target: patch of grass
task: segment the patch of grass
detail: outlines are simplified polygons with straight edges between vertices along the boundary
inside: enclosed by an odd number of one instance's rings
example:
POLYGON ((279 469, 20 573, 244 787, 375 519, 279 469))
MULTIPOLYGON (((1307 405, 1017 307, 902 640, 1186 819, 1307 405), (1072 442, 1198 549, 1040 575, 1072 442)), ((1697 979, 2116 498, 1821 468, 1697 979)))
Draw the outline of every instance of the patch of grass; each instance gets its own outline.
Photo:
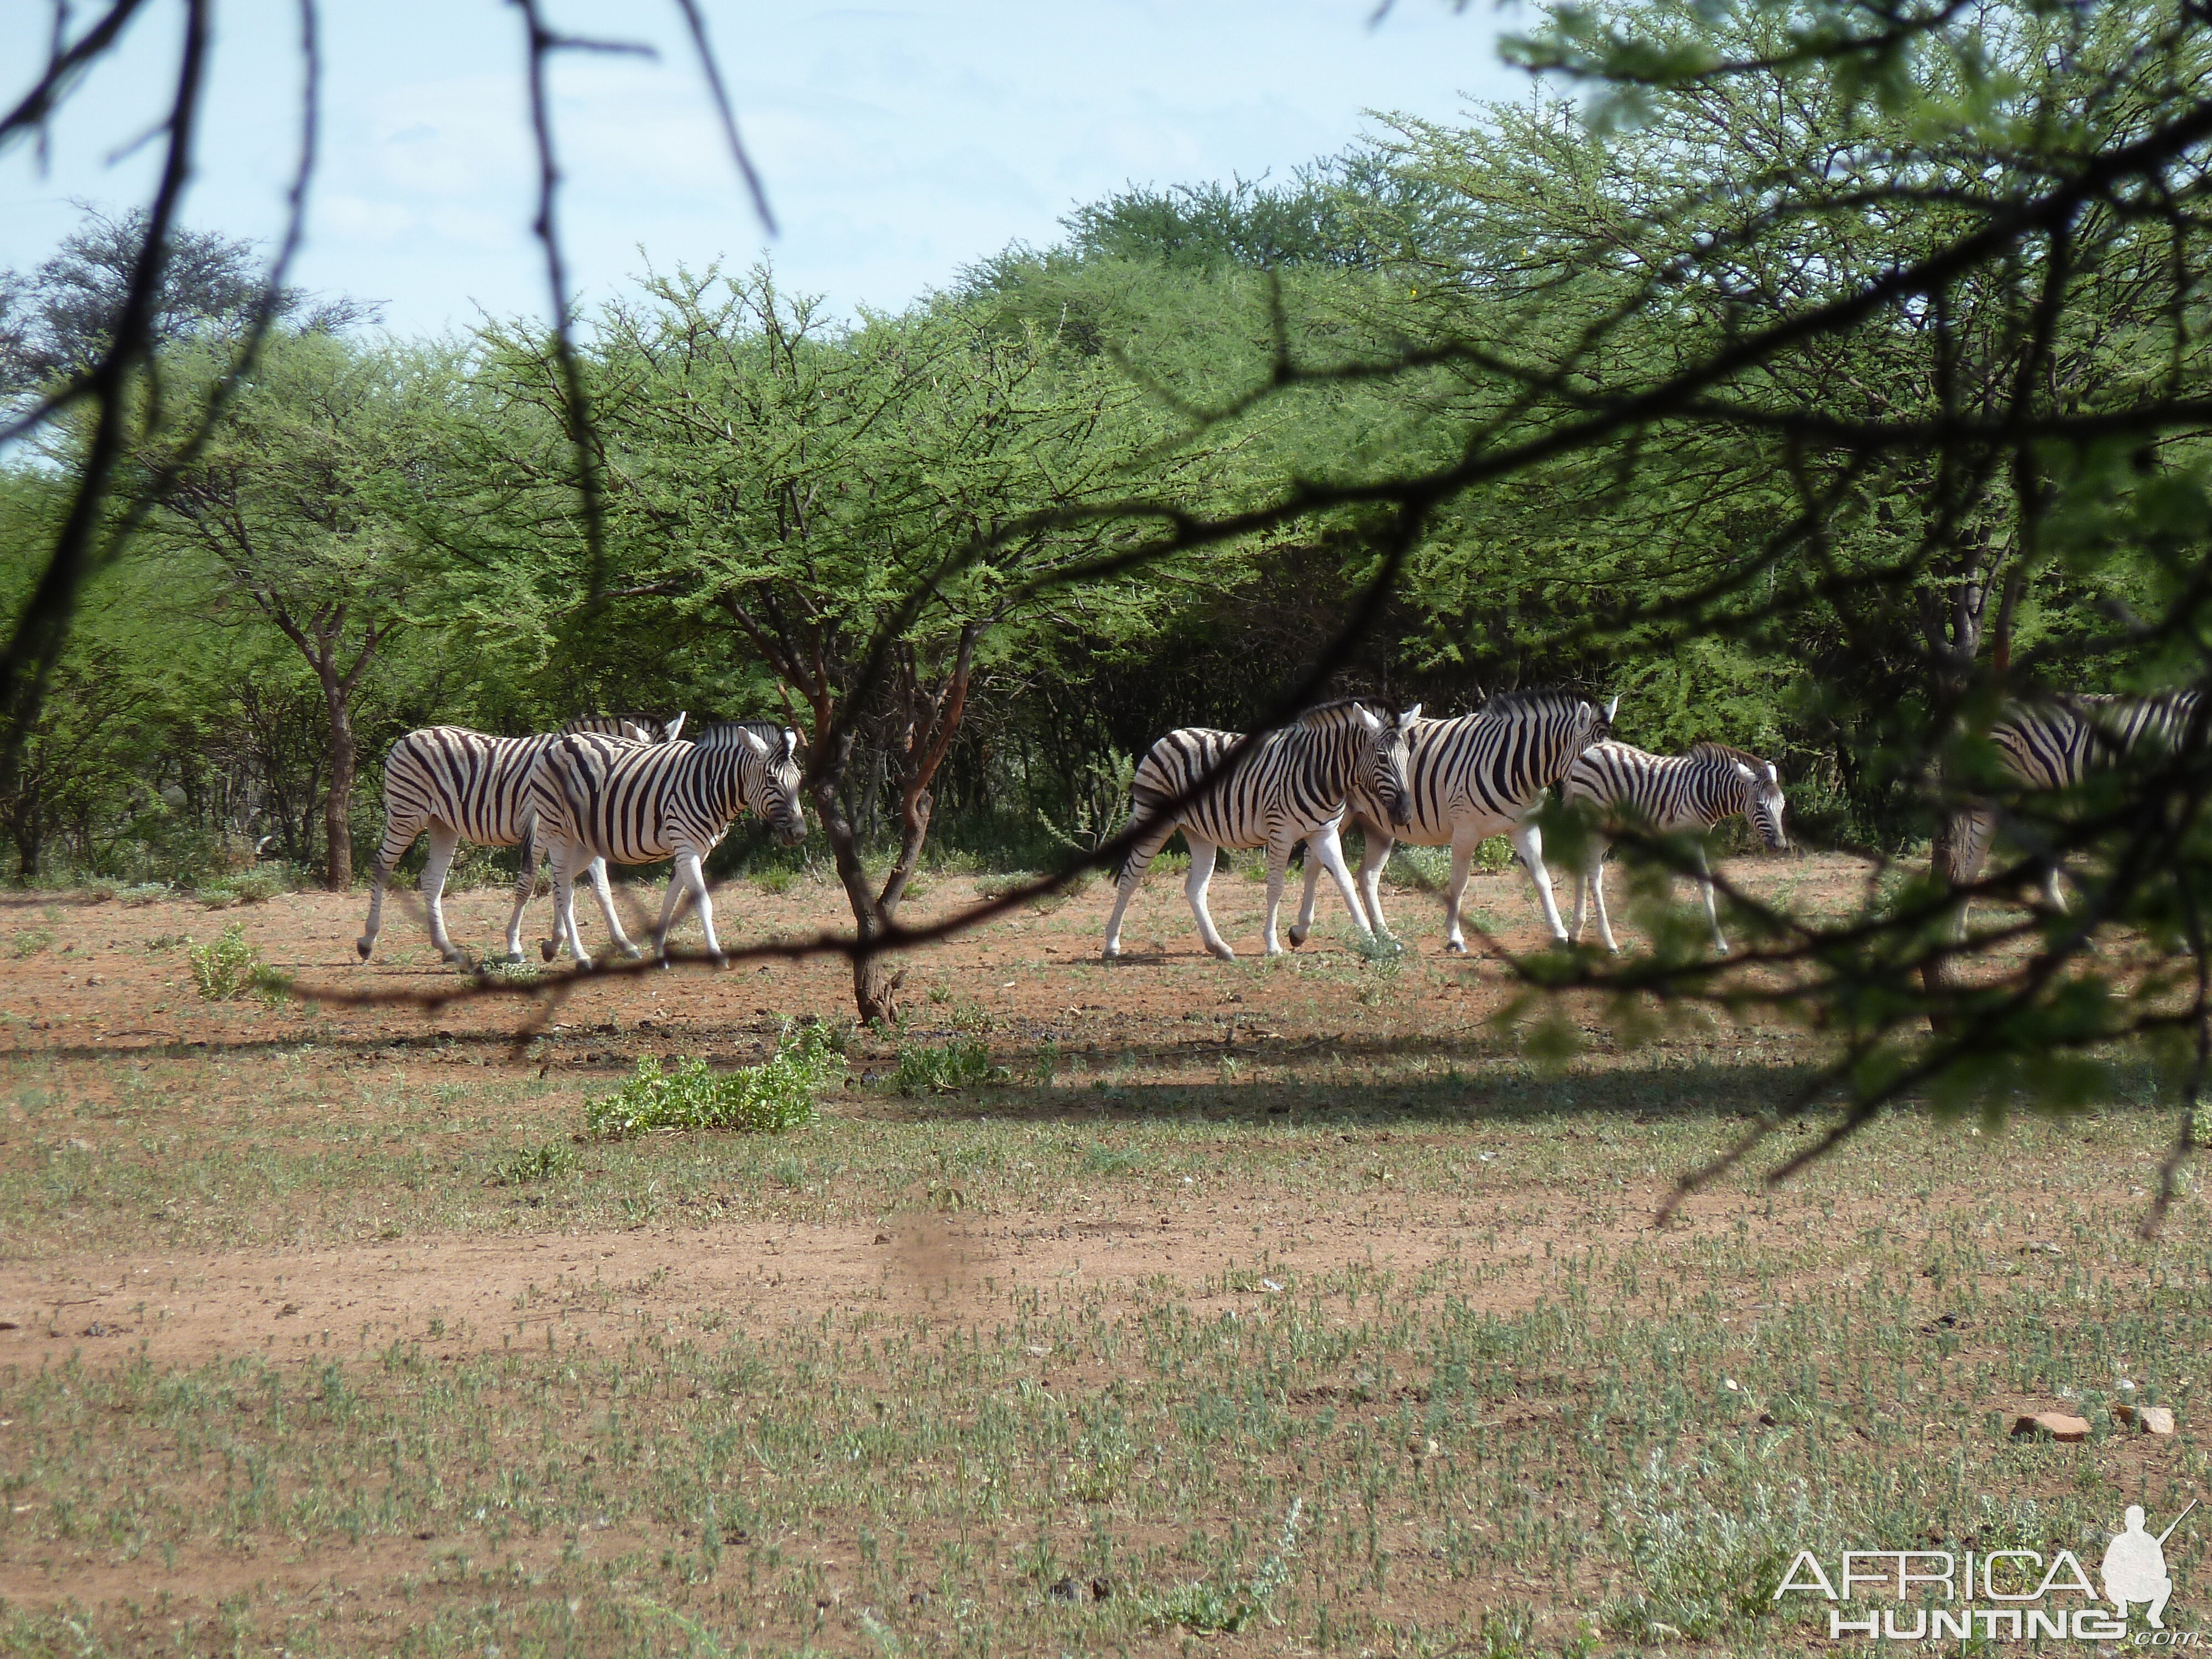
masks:
POLYGON ((907 1097, 955 1093, 971 1087, 1009 1082, 1009 1069, 993 1064, 988 1045, 978 1037, 957 1038, 941 1045, 905 1044, 899 1048, 897 1067, 892 1080, 899 1093, 907 1097))
POLYGON ((131 907, 138 907, 164 901, 176 896, 174 890, 167 883, 152 882, 135 884, 117 889, 112 896, 116 901, 131 907))
POLYGON ((27 958, 49 949, 55 941, 56 934, 50 929, 37 928, 21 931, 13 935, 12 953, 16 958, 27 958))
POLYGON ((536 984, 544 977, 544 970, 539 964, 528 962, 514 963, 501 957, 486 957, 476 965, 476 973, 483 980, 495 983, 536 984))
POLYGON ((593 1139, 617 1140, 657 1131, 729 1130, 775 1134, 813 1122, 818 1117, 817 1091, 842 1064, 823 1024, 785 1027, 772 1058, 760 1065, 716 1074, 702 1057, 678 1062, 672 1071, 650 1057, 641 1060, 635 1073, 617 1094, 586 1101, 586 1132, 593 1139))
POLYGON ((143 941, 143 949, 149 953, 156 953, 182 947, 191 943, 190 936, 183 933, 165 933, 151 937, 143 941))
POLYGON ((761 870, 751 878, 759 891, 769 896, 780 896, 788 893, 799 882, 801 873, 798 869, 787 866, 777 866, 761 870))
POLYGON ((966 1001, 956 1005, 951 1016, 951 1024, 956 1031, 969 1036, 980 1036, 988 1034, 994 1028, 995 1022, 990 1011, 979 1003, 966 1001))
POLYGON ((216 909, 264 902, 288 890, 291 884, 286 872, 279 866, 264 865, 230 874, 197 887, 192 896, 206 908, 216 909))
POLYGON ((210 1000, 231 1000, 251 993, 281 994, 284 981, 264 966, 260 951, 245 939, 243 923, 233 923, 216 941, 190 948, 190 971, 196 988, 203 998, 210 1000))
POLYGON ((572 1143, 554 1139, 534 1146, 523 1146, 494 1165, 494 1179, 501 1185, 526 1185, 550 1181, 574 1168, 579 1157, 572 1143))
POLYGON ((987 901, 995 900, 1009 893, 1034 884, 1042 878, 1042 872, 1031 870, 1018 870, 980 877, 975 884, 978 898, 987 901))
POLYGON ((1083 1158, 1083 1168, 1086 1173, 1096 1175, 1119 1175, 1131 1173, 1141 1167, 1145 1160, 1142 1149, 1134 1147, 1111 1148, 1103 1145, 1094 1145, 1087 1149, 1083 1158))

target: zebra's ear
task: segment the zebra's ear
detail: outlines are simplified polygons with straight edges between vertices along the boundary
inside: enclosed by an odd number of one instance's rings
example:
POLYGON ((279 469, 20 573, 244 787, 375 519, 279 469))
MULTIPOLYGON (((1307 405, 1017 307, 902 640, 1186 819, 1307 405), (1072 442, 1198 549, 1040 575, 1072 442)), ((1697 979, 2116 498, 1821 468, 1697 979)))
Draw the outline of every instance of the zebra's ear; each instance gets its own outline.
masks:
POLYGON ((1736 770, 1745 778, 1755 780, 1756 775, 1749 766, 1740 761, 1735 763, 1736 770))
POLYGON ((1778 785, 1778 773, 1775 763, 1768 762, 1765 767, 1766 775, 1769 781, 1778 785))
POLYGON ((1382 728, 1382 721, 1376 713, 1363 703, 1357 706, 1358 714, 1365 729, 1370 733, 1378 733, 1382 728))
POLYGON ((686 711, 678 710, 665 726, 664 741, 673 742, 678 739, 685 722, 686 711))
POLYGON ((746 743, 757 756, 765 758, 771 753, 767 742, 750 728, 741 728, 746 743))
POLYGON ((1620 699, 1620 694, 1616 694, 1605 706, 1604 713, 1607 721, 1610 724, 1615 716, 1620 699))
POLYGON ((1397 725, 1401 731, 1410 730, 1411 726, 1419 718, 1423 705, 1417 702, 1406 710, 1399 716, 1397 725))
POLYGON ((798 734, 794 728, 786 727, 783 732, 784 747, 782 759, 787 762, 795 761, 798 750, 798 734))

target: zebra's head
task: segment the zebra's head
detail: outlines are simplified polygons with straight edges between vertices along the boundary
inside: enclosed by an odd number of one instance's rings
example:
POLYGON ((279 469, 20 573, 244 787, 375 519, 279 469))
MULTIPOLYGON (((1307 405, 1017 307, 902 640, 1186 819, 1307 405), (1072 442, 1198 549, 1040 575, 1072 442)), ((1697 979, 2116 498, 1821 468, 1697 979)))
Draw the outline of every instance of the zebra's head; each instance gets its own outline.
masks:
POLYGON ((1790 846, 1784 824, 1785 801, 1777 768, 1772 763, 1738 760, 1735 763, 1743 781, 1747 799, 1745 815, 1765 850, 1784 851, 1790 846))
POLYGON ((1359 720, 1366 738, 1360 761, 1360 786, 1364 793, 1382 807, 1395 825, 1403 826, 1411 820, 1412 798, 1408 778, 1408 738, 1423 706, 1418 703, 1395 717, 1359 706, 1359 720))
POLYGON ((795 845, 804 841, 809 832, 800 793, 805 769, 799 758, 798 733, 787 726, 772 738, 748 728, 745 737, 759 770, 751 795, 754 812, 770 824, 780 843, 795 845))

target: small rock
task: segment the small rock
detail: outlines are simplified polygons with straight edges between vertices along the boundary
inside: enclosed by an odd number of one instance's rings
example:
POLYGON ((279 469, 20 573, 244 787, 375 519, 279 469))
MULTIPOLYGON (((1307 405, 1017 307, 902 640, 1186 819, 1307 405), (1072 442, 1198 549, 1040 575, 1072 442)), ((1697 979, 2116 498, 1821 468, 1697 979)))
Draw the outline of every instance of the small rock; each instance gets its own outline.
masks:
POLYGON ((1054 1600, 1071 1603, 1079 1600, 1079 1591, 1072 1577, 1065 1577, 1050 1587, 1049 1594, 1054 1600))
POLYGON ((2087 1440, 2092 1431, 2087 1419, 2059 1412, 2047 1412, 2017 1416, 2010 1431, 2014 1437, 2032 1435, 2039 1431, 2047 1433, 2053 1440, 2071 1443, 2087 1440))
POLYGON ((82 1335, 90 1338, 99 1338, 118 1334, 115 1328, 108 1326, 100 1322, 95 1321, 83 1329, 82 1335))
POLYGON ((1111 1579, 1103 1577, 1093 1577, 1090 1583, 1090 1589, 1094 1601, 1102 1601, 1109 1598, 1114 1594, 1114 1587, 1111 1579))
POLYGON ((2114 1414, 2118 1420, 2135 1428, 2141 1432, 2163 1437, 2176 1433, 2176 1422, 2172 1411, 2164 1407, 2142 1406, 2124 1402, 2114 1406, 2114 1414))
POLYGON ((874 1236, 873 1243, 877 1245, 887 1244, 892 1242, 890 1234, 884 1231, 879 1231, 874 1236))
POLYGON ((930 1600, 929 1593, 926 1589, 917 1589, 909 1594, 908 1600, 908 1605, 917 1609, 925 1609, 928 1607, 930 1600))
POLYGON ((96 987, 103 985, 105 981, 104 976, 98 974, 94 974, 88 976, 85 982, 88 987, 96 987))

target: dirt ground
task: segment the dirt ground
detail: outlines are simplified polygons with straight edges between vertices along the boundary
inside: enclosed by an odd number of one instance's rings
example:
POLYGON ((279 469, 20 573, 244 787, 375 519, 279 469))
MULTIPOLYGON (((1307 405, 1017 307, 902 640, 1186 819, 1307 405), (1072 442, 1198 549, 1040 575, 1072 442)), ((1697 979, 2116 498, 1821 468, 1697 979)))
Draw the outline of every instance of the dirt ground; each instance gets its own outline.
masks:
MULTIPOLYGON (((439 1368, 679 1343, 797 1342, 810 1330, 1060 1328, 1006 1352, 1051 1398, 1107 1398, 1121 1370, 1069 1321, 1196 1316, 1261 1333, 1289 1318, 1285 1286, 1396 1285, 1418 1318, 1542 1319, 1589 1296, 1595 1262, 1630 1263, 1623 1309, 1704 1283, 1715 1340, 1863 1285, 1973 1237, 1994 1285, 2043 1267, 2045 1240, 2143 1200, 2162 1130, 2130 1131, 2124 1151, 2053 1130, 1998 1154, 1964 1127, 1900 1164, 1895 1149, 1778 1196, 1738 1180, 1694 1198, 1680 1227, 1655 1233, 1651 1214, 1677 1175, 1719 1150, 1773 1075, 1814 1054, 1802 1036, 1753 1023, 1665 1036, 1629 1058, 1594 1019, 1576 1073, 1548 1082, 1519 1062, 1493 1019, 1511 994, 1496 953, 1540 945, 1536 906, 1518 872, 1476 876, 1467 897, 1474 955, 1448 958, 1433 897, 1385 894, 1409 957, 1382 971, 1352 945, 1340 903, 1325 886, 1315 939, 1285 959, 1258 955, 1263 885, 1243 870, 1216 876, 1213 915, 1242 959, 1218 963, 1200 949, 1176 875, 1158 872, 1132 907, 1120 963, 1097 959, 1110 889, 1038 902, 910 956, 899 1033, 855 1033, 810 1146, 669 1142, 587 1152, 564 1186, 532 1189, 497 1174, 502 1146, 568 1144, 586 1097, 608 1092, 644 1058, 757 1061, 791 1019, 850 1018, 849 969, 832 957, 577 975, 563 967, 493 998, 436 1001, 470 981, 438 960, 408 895, 394 895, 374 960, 356 959, 364 897, 303 892, 229 910, 33 893, 1 898, 0 1200, 17 1219, 0 1243, 0 1379, 52 1378, 62 1365, 141 1376, 239 1363, 388 1368, 403 1351, 439 1368), (910 1099, 885 1086, 901 1048, 980 1035, 1019 1089, 910 1099), (294 984, 295 1000, 204 1000, 192 985, 187 951, 233 926, 294 984), (1166 1114, 1139 1162, 1115 1129, 1166 1114)), ((273 1557, 188 1541, 161 1565, 29 1525, 33 1504, 0 1518, 0 1610, 122 1609, 152 1591, 199 1608, 286 1584, 358 1597, 359 1631, 407 1627, 426 1553, 402 1538, 273 1557)), ((836 888, 803 878, 776 891, 736 881, 715 895, 724 948, 808 939, 847 921, 836 888)), ((1855 860, 1813 856, 1733 862, 1723 874, 1798 909, 1839 914, 1862 902, 1871 872, 1855 860)), ((1982 1369, 1966 1413, 2049 1407, 2054 1386, 1997 1376, 2015 1348, 1988 1325, 1945 1351, 1982 1369)), ((1362 1603, 1449 1624, 1473 1605, 1462 1572, 1362 1603)), ((1537 1450, 1575 1399, 1555 1389, 1475 1426, 1537 1450)), ((482 951, 504 933, 506 892, 450 895, 453 937, 482 951)), ((1485 1604, 1598 1591, 1511 1565, 1483 1582, 1485 1604)), ((970 905, 992 883, 933 876, 908 911, 922 922, 970 905)), ((841 1650, 877 1650, 875 1613, 808 1635, 841 1650)), ((1165 1653, 1180 1639, 1158 1614, 1115 1638, 1165 1653)), ((1331 1380, 1287 1396, 1311 1413, 1367 1385, 1331 1380)), ((2183 1478, 2139 1447, 2112 1478, 2183 1478)), ((2176 1225, 2195 1252, 2205 1218, 2194 1196, 2176 1225)), ((866 1525, 820 1550, 850 1564, 866 1525)), ((522 1551, 508 1571, 565 1571, 522 1551)), ((19 1428, 0 1420, 0 1474, 19 1428)))

